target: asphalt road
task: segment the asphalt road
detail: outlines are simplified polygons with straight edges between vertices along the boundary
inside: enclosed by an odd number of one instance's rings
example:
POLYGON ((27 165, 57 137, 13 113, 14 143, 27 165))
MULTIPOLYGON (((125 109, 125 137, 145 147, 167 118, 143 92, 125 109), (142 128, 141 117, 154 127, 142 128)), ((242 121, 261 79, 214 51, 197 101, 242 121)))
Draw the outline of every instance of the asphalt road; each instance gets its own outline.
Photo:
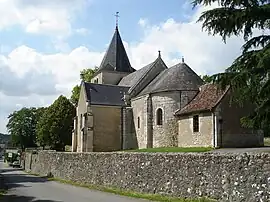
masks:
POLYGON ((0 169, 4 178, 7 182, 8 188, 8 194, 0 198, 0 202, 147 202, 147 200, 139 199, 135 199, 127 197, 115 195, 114 194, 101 192, 73 186, 51 181, 38 177, 25 174, 24 172, 18 169, 14 168, 5 167, 2 160, 0 162, 0 169))

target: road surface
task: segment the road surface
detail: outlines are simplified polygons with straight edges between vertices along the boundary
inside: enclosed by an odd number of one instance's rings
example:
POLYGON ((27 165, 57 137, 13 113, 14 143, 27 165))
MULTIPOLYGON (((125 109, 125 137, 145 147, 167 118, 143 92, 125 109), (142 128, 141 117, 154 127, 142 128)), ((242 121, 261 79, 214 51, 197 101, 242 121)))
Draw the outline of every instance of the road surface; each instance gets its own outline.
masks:
POLYGON ((9 188, 7 195, 0 198, 0 202, 147 202, 147 200, 139 199, 135 199, 123 196, 114 195, 114 194, 96 191, 83 188, 46 180, 42 178, 25 174, 24 172, 18 169, 14 168, 9 168, 4 165, 2 160, 0 160, 0 169, 5 180, 7 180, 7 184, 9 188))

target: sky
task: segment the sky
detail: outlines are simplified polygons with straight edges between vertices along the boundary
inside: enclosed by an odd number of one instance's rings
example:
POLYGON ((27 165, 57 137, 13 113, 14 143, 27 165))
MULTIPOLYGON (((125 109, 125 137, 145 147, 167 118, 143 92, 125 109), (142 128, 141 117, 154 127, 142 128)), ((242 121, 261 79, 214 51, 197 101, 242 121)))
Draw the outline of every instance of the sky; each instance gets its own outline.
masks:
POLYGON ((103 56, 115 30, 115 13, 119 11, 119 30, 131 63, 135 69, 139 69, 157 59, 159 49, 163 59, 168 67, 178 63, 183 56, 187 64, 199 75, 221 72, 232 63, 235 58, 241 54, 242 37, 232 37, 225 44, 219 36, 212 36, 202 30, 201 23, 196 22, 203 11, 216 7, 216 4, 206 8, 202 7, 192 8, 191 0, 170 0, 166 2, 162 0, 113 0, 0 0, 0 132, 6 133, 7 116, 15 110, 19 110, 23 107, 32 107, 49 106, 58 96, 63 95, 70 97, 72 88, 80 82, 79 75, 81 70, 85 68, 92 68, 100 65, 103 56))

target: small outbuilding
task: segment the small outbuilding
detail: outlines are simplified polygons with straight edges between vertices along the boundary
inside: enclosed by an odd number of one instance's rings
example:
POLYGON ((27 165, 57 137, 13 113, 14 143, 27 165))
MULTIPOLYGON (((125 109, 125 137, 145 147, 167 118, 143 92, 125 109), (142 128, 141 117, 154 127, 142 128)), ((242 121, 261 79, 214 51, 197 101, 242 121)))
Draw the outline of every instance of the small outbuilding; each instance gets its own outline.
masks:
POLYGON ((178 110, 175 114, 178 119, 178 146, 181 147, 207 146, 216 148, 223 147, 256 147, 263 146, 263 133, 259 131, 242 127, 240 120, 242 117, 248 115, 253 108, 251 104, 245 104, 242 106, 231 102, 231 91, 229 87, 222 91, 217 85, 211 84, 206 84, 200 87, 200 90, 193 100, 183 108, 178 110))

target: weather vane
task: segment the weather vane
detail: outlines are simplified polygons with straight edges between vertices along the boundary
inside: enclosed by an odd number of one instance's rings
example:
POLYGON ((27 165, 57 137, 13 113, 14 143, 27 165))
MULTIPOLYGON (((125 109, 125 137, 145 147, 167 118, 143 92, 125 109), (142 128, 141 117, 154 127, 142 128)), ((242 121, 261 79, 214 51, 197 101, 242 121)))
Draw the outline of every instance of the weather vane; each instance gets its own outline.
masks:
POLYGON ((118 22, 120 15, 119 17, 119 12, 116 12, 115 16, 116 18, 116 27, 118 27, 118 22))

